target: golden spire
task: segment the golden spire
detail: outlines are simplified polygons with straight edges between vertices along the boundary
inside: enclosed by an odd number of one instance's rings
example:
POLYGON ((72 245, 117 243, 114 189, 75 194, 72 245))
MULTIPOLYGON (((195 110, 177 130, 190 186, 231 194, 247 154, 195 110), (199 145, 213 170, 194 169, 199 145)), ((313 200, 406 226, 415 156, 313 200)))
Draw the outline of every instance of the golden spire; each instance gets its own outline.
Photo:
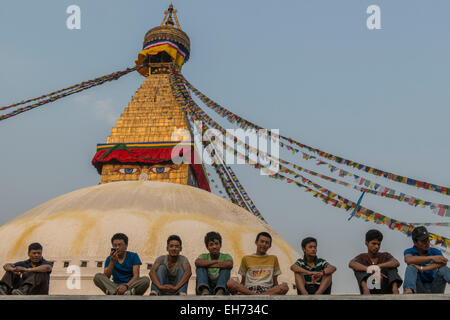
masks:
MULTIPOLYGON (((189 60, 190 52, 190 40, 188 36, 181 28, 177 16, 177 10, 174 9, 172 3, 165 12, 164 19, 160 25, 151 29, 145 34, 142 51, 138 55, 136 62, 137 65, 143 65, 148 63, 168 61, 167 56, 168 54, 171 60, 176 63, 180 70, 185 62, 189 60), (167 54, 165 59, 158 56, 163 50, 167 54), (173 17, 175 18, 176 26, 174 22, 173 17)), ((150 65, 150 68, 142 68, 137 71, 142 75, 147 76, 153 72, 150 65)))
POLYGON ((101 176, 101 184, 119 181, 160 181, 195 186, 210 191, 207 177, 201 163, 195 162, 178 164, 172 160, 171 154, 181 143, 194 153, 192 139, 191 129, 183 110, 176 100, 172 91, 169 65, 175 63, 180 67, 189 57, 190 39, 181 29, 173 5, 170 5, 160 26, 153 28, 146 33, 142 51, 139 54, 135 64, 141 65, 147 63, 149 67, 140 69, 140 73, 146 77, 145 81, 137 91, 112 130, 105 144, 99 144, 93 162, 101 176), (178 26, 174 26, 173 15, 178 26))
POLYGON ((177 12, 177 10, 173 8, 173 4, 170 4, 168 10, 164 11, 165 15, 165 16, 160 26, 164 26, 163 25, 165 21, 165 25, 167 25, 174 26, 174 22, 172 17, 172 13, 174 15, 178 29, 182 30, 180 25, 176 14, 177 12))

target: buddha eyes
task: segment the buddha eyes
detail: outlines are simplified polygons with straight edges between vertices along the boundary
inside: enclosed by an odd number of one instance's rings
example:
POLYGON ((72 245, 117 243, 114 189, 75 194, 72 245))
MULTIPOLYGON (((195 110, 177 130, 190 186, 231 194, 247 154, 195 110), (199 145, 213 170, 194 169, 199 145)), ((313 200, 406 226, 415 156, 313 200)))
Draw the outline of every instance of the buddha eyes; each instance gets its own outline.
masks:
POLYGON ((153 167, 150 169, 152 173, 162 174, 165 173, 169 172, 174 169, 171 167, 153 167))
MULTIPOLYGON (((162 166, 155 166, 153 167, 152 167, 148 170, 152 173, 161 174, 167 173, 173 170, 175 168, 168 166, 166 167, 162 166)), ((138 174, 142 171, 141 170, 140 168, 120 168, 114 171, 121 174, 128 174, 126 175, 134 174, 138 174)))
POLYGON ((122 174, 132 174, 139 173, 140 171, 140 169, 136 168, 121 168, 117 170, 116 171, 122 174))

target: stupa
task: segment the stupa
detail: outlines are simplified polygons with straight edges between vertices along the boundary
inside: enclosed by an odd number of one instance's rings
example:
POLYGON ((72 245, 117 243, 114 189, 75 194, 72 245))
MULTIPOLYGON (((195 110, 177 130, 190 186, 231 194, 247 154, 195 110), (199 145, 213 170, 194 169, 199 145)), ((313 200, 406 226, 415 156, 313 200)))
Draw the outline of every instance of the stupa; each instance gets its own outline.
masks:
POLYGON ((154 260, 159 256, 166 253, 166 238, 173 233, 179 235, 183 241, 183 249, 181 253, 189 259, 194 272, 188 287, 188 294, 195 294, 195 272, 194 261, 198 255, 206 251, 203 240, 204 235, 211 230, 223 234, 223 251, 231 254, 234 260, 233 277, 237 277, 241 256, 255 252, 255 235, 262 231, 269 232, 273 238, 273 245, 269 252, 278 256, 282 273, 278 280, 287 282, 293 295, 294 276, 289 268, 298 256, 298 252, 267 224, 244 209, 210 192, 209 182, 203 165, 198 159, 190 125, 183 110, 174 98, 169 80, 170 64, 175 64, 180 68, 190 57, 190 40, 186 33, 182 31, 176 13, 171 4, 161 24, 147 32, 142 50, 139 54, 135 64, 148 66, 138 70, 146 78, 122 114, 105 143, 97 145, 97 151, 92 161, 101 176, 100 185, 84 188, 58 197, 32 209, 0 227, 0 264, 26 259, 28 244, 39 241, 44 247, 43 256, 54 263, 50 286, 50 294, 86 295, 103 293, 93 285, 93 276, 102 270, 111 245, 110 240, 114 233, 123 232, 129 236, 128 250, 138 253, 143 263, 140 270, 140 275, 147 275, 154 260), (80 269, 80 286, 76 285, 72 265, 80 269), (175 163, 173 156, 181 158, 190 158, 190 163, 175 163))

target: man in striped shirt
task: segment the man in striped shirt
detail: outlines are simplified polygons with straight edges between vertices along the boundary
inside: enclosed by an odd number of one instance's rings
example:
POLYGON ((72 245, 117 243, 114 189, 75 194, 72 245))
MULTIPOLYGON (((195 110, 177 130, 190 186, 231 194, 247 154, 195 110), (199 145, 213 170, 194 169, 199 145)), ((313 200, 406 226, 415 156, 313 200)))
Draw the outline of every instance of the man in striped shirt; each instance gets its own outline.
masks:
POLYGON ((303 259, 299 258, 291 267, 291 269, 295 275, 295 281, 297 289, 297 293, 300 295, 306 295, 313 294, 317 295, 326 294, 331 294, 332 280, 332 274, 336 271, 336 267, 330 264, 325 260, 317 257, 317 239, 308 236, 307 238, 303 239, 301 244, 304 255, 303 259))

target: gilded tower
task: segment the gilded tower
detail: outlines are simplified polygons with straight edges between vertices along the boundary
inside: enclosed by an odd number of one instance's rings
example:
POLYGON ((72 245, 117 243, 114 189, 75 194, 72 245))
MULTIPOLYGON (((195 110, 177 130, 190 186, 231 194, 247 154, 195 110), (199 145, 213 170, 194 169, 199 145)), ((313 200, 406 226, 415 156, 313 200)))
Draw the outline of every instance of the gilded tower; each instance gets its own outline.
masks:
POLYGON ((101 184, 110 182, 135 180, 168 182, 195 186, 210 191, 208 182, 203 166, 196 156, 195 146, 192 140, 191 128, 181 107, 175 100, 169 80, 171 64, 175 64, 181 69, 182 65, 189 59, 190 49, 190 40, 187 34, 182 31, 175 11, 171 4, 160 26, 153 28, 146 33, 142 50, 135 61, 138 66, 145 66, 137 70, 146 78, 137 91, 117 122, 105 144, 97 144, 97 152, 92 162, 101 175, 101 184), (184 157, 184 163, 175 162, 173 157, 184 157))

